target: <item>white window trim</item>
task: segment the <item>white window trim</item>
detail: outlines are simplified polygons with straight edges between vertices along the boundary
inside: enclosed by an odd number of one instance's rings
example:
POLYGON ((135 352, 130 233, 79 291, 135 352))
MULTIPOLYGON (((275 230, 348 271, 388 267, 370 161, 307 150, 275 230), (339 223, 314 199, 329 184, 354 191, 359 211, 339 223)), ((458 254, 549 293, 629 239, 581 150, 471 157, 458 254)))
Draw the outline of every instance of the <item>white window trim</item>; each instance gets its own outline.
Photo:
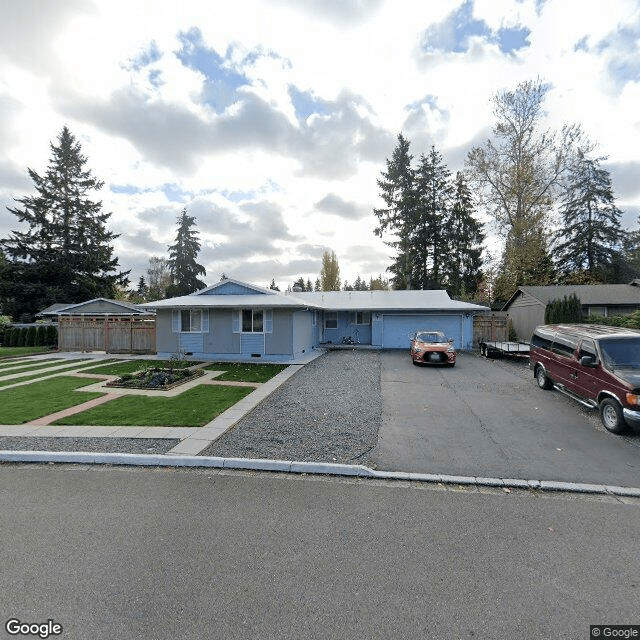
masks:
POLYGON ((324 317, 324 329, 327 330, 334 330, 338 328, 338 312, 336 311, 326 311, 324 317), (328 327, 327 325, 327 321, 329 318, 329 316, 335 316, 335 320, 336 326, 334 327, 328 327))
POLYGON ((203 309, 182 309, 178 311, 179 315, 179 333, 188 334, 197 334, 205 332, 204 311, 203 309), (191 317, 193 313, 200 313, 200 329, 196 331, 192 330, 186 331, 182 329, 182 313, 188 311, 190 314, 190 325, 191 323, 191 317))
POLYGON ((357 325, 362 326, 366 326, 371 325, 371 312, 367 311, 357 311, 353 313, 355 314, 354 320, 354 324, 357 325), (359 315, 360 313, 363 318, 367 315, 368 315, 368 321, 364 322, 358 322, 358 313, 359 315))
POLYGON ((245 308, 236 309, 236 317, 234 322, 237 328, 238 329, 232 332, 248 335, 261 335, 271 333, 273 332, 273 309, 243 307, 245 308), (262 331, 243 331, 243 311, 252 311, 252 327, 253 325, 253 313, 257 311, 262 312, 262 331))

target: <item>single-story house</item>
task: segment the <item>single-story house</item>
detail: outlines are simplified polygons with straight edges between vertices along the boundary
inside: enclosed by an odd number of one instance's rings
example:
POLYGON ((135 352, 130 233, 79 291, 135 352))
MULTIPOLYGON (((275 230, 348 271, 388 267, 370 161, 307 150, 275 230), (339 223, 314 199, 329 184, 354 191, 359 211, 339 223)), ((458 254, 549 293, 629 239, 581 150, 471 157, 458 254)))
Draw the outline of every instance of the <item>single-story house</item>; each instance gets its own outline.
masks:
POLYGON ((103 350, 109 353, 155 353, 155 315, 150 310, 128 302, 103 298, 98 298, 84 302, 62 306, 51 311, 45 310, 38 315, 49 318, 52 313, 58 317, 58 348, 62 351, 84 351, 103 350))
POLYGON ((640 309, 640 280, 634 280, 628 284, 568 285, 534 286, 520 286, 501 310, 506 311, 519 338, 529 340, 536 326, 544 323, 545 310, 549 302, 575 294, 581 302, 583 313, 587 317, 596 315, 604 317, 629 314, 640 309))
POLYGON ((488 311, 487 307, 451 300, 444 290, 321 292, 283 293, 232 279, 226 279, 191 295, 146 303, 141 306, 156 310, 157 353, 164 358, 183 351, 201 359, 236 360, 292 361, 324 345, 340 344, 345 337, 350 337, 357 343, 379 348, 409 348, 408 334, 423 328, 442 330, 461 350, 473 347, 473 314, 488 311))

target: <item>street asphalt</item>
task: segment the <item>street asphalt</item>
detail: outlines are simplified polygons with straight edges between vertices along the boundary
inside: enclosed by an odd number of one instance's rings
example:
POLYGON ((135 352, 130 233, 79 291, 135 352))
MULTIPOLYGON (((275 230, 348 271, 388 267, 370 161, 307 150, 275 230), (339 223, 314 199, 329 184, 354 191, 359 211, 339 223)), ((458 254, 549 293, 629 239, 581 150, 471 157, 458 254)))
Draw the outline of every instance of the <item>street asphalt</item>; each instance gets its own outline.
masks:
POLYGON ((497 360, 493 361, 471 354, 459 354, 456 367, 415 367, 407 352, 387 351, 382 356, 381 389, 383 400, 383 414, 377 445, 363 462, 381 469, 473 476, 520 478, 606 484, 640 487, 640 436, 620 437, 607 433, 600 423, 597 412, 584 409, 574 401, 557 392, 540 390, 525 364, 497 360))
POLYGON ((448 639, 588 639, 590 624, 639 624, 640 556, 637 549, 640 500, 520 491, 455 489, 415 483, 206 470, 106 468, 90 466, 0 465, 0 537, 4 541, 0 580, 1 624, 12 618, 31 623, 53 621, 63 626, 62 639, 234 639, 365 638, 448 639))

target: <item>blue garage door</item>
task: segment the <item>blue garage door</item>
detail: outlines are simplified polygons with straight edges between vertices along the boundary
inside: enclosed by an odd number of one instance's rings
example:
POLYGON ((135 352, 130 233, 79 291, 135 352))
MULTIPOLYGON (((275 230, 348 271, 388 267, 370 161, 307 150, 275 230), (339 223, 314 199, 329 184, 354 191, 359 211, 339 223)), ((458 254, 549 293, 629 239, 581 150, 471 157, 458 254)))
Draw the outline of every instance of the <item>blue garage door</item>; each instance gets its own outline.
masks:
POLYGON ((383 318, 382 344, 383 348, 400 348, 409 349, 410 343, 408 335, 420 330, 435 330, 442 331, 448 339, 453 338, 455 347, 461 348, 461 317, 457 315, 390 315, 385 314, 383 318))

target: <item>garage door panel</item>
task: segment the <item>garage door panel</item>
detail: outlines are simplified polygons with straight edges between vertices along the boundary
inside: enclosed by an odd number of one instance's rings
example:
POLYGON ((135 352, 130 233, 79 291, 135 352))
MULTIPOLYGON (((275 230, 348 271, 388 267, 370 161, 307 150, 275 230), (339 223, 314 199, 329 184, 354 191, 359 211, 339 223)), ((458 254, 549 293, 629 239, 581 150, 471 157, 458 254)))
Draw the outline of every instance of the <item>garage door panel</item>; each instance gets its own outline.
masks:
POLYGON ((383 322, 382 344, 384 348, 404 348, 408 349, 410 345, 409 334, 422 330, 433 330, 442 331, 447 338, 453 338, 455 347, 460 349, 461 333, 461 317, 454 315, 398 315, 384 314, 383 322))

